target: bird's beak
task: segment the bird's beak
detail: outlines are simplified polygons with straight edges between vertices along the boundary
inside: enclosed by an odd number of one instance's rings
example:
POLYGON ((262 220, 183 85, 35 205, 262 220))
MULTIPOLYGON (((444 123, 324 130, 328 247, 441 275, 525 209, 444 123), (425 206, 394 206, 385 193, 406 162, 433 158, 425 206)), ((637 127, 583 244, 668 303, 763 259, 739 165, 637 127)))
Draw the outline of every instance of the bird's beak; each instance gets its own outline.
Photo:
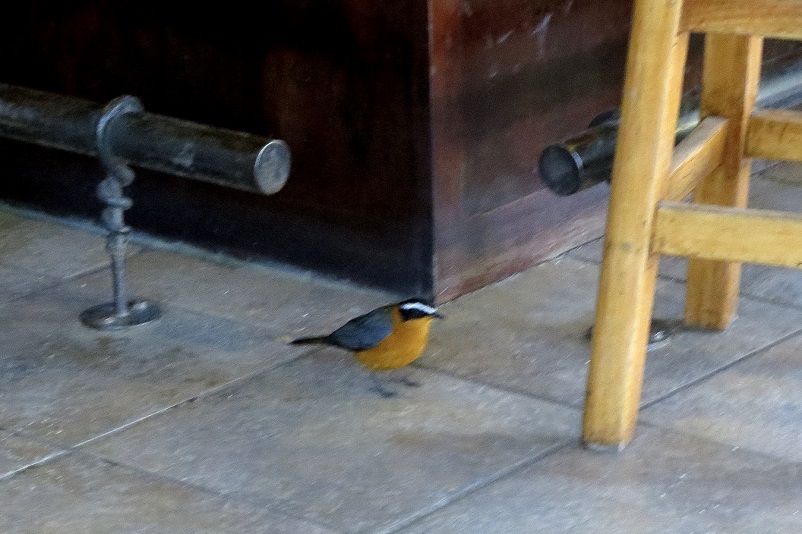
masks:
POLYGON ((433 317, 440 319, 444 319, 446 317, 438 311, 433 314, 433 317))

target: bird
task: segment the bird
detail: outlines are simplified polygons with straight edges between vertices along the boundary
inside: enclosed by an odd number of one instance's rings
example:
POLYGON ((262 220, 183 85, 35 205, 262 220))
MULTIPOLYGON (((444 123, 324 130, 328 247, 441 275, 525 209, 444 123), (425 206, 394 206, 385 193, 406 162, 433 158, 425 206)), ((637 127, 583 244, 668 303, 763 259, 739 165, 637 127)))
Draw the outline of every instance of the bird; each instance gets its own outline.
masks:
MULTIPOLYGON (((404 367, 416 360, 423 352, 428 343, 431 324, 434 318, 443 319, 442 315, 437 308, 425 300, 418 298, 410 298, 405 300, 382 306, 350 320, 327 335, 298 338, 290 341, 290 345, 328 345, 351 351, 357 361, 372 372, 390 371, 404 367)), ((377 381, 373 388, 383 396, 390 397, 396 395, 377 381)), ((417 386, 408 378, 399 380, 407 386, 417 386)), ((377 375, 371 373, 375 380, 377 375)))

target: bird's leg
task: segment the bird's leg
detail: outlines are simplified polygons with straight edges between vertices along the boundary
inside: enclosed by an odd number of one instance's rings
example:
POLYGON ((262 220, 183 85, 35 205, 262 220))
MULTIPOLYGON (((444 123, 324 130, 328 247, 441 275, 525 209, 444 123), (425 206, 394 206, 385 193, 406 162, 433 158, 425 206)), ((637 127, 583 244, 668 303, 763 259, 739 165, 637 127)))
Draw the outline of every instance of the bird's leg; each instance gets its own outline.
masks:
POLYGON ((410 367, 406 367, 401 370, 394 371, 394 373, 398 373, 390 376, 390 380, 401 384, 408 387, 420 387, 420 383, 412 378, 412 374, 414 373, 414 369, 410 367))
POLYGON ((377 393, 381 396, 385 398, 391 398, 397 396, 397 392, 387 389, 383 381, 376 372, 372 371, 369 373, 374 384, 371 390, 377 393))

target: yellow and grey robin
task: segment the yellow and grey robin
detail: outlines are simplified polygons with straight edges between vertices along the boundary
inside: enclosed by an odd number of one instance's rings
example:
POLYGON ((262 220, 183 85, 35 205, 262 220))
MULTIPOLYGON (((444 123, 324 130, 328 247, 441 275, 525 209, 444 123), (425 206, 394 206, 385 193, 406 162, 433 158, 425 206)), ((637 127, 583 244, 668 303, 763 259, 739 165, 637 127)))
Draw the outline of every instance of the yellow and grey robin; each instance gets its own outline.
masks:
MULTIPOLYGON (((419 299, 409 299, 400 302, 383 306, 361 316, 352 319, 328 335, 295 339, 291 344, 320 344, 329 345, 352 351, 356 359, 372 371, 387 371, 407 366, 422 354, 428 342, 431 323, 434 318, 443 318, 437 308, 419 299)), ((378 386, 380 393, 385 394, 389 393, 378 386)))

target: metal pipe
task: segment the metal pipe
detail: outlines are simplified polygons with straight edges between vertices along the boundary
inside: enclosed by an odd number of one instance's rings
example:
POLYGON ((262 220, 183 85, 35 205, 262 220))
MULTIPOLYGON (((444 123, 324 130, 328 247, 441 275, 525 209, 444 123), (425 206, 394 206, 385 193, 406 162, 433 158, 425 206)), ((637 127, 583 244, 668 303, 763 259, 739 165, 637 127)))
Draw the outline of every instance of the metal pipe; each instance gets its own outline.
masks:
MULTIPOLYGON (((142 111, 127 113, 117 116, 107 130, 109 148, 112 153, 138 167, 210 182, 230 187, 266 194, 276 193, 284 186, 289 175, 291 161, 289 148, 284 141, 206 125, 142 111)), ((97 156, 96 125, 105 107, 87 100, 0 83, 0 136, 86 155, 97 156)))
POLYGON ((223 129, 146 112, 137 98, 128 95, 117 98, 105 106, 84 100, 0 83, 0 136, 48 147, 99 157, 107 178, 98 184, 97 195, 106 204, 101 219, 108 232, 107 249, 111 257, 113 301, 84 310, 80 320, 87 326, 103 330, 118 330, 155 321, 162 315, 158 304, 147 300, 128 298, 125 280, 125 257, 130 228, 124 223, 124 211, 131 207, 131 200, 124 195, 124 188, 131 184, 136 175, 130 165, 265 194, 277 193, 286 183, 290 168, 290 153, 286 143, 232 130, 223 129))
MULTIPOLYGON (((551 191, 561 196, 568 196, 604 181, 609 181, 617 139, 618 123, 618 110, 612 110, 595 117, 587 129, 559 143, 546 147, 541 153, 538 166, 541 179, 551 191)), ((761 81, 756 104, 763 107, 789 107, 802 103, 802 61, 796 59, 775 62, 765 68, 766 72, 761 81)), ((676 143, 688 135, 699 122, 699 93, 695 92, 685 96, 682 100, 676 133, 676 143)))

